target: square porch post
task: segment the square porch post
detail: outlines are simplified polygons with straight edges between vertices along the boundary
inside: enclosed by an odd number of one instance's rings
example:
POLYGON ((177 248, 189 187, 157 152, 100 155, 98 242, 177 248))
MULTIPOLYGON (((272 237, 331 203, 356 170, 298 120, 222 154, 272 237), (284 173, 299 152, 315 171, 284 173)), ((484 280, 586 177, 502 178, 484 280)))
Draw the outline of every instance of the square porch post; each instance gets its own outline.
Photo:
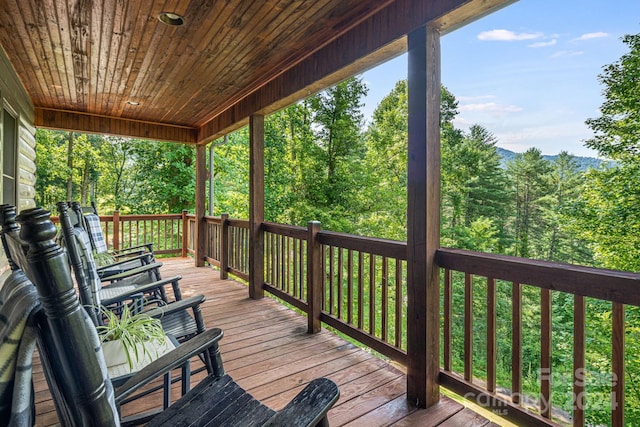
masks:
POLYGON ((250 165, 249 188, 250 196, 249 221, 249 294, 251 299, 259 299, 264 297, 263 283, 264 279, 264 234, 262 226, 264 219, 264 115, 252 115, 249 120, 250 134, 250 165))
POLYGON ((428 26, 417 29, 408 35, 408 198, 407 221, 408 292, 407 335, 407 398, 411 404, 421 407, 427 407, 439 402, 439 311, 440 307, 439 288, 439 270, 435 262, 435 253, 439 246, 440 235, 440 34, 436 28, 428 26))
POLYGON ((200 267, 204 266, 207 246, 206 238, 207 236, 205 218, 205 209, 206 163, 206 145, 196 145, 196 183, 195 192, 196 196, 195 217, 194 243, 195 259, 195 266, 200 267))

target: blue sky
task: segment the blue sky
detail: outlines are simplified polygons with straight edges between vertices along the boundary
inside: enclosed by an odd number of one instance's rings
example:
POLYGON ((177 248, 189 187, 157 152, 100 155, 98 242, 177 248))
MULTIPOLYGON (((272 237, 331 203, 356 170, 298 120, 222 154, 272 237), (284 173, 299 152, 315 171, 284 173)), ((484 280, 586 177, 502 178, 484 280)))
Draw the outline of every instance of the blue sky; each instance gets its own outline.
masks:
MULTIPOLYGON (((617 60, 628 50, 621 40, 622 35, 640 32, 640 0, 521 0, 496 12, 442 37, 442 82, 459 101, 459 113, 455 121, 456 126, 466 130, 470 124, 481 124, 498 138, 498 146, 520 153, 535 146, 545 154, 556 154, 563 150, 578 156, 597 156, 596 152, 584 147, 583 142, 593 134, 584 123, 586 119, 599 116, 599 106, 603 103, 602 87, 597 78, 604 66, 617 60)), ((382 98, 389 93, 397 81, 406 77, 406 54, 362 74, 370 92, 365 101, 364 115, 368 119, 382 98)))

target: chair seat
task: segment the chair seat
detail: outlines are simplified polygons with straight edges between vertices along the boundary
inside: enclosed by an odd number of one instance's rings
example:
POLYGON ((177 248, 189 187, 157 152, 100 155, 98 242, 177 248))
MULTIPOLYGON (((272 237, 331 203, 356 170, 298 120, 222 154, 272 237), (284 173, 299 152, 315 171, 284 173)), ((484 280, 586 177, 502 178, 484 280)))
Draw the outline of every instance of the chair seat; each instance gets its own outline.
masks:
POLYGON ((161 317, 160 319, 164 332, 177 338, 181 342, 198 333, 197 323, 195 321, 185 309, 181 311, 172 313, 161 317))
POLYGON ((177 425, 184 426, 199 426, 203 425, 220 426, 239 426, 246 427, 263 425, 275 415, 275 411, 262 404, 243 389, 227 374, 221 377, 208 376, 175 404, 166 409, 163 413, 152 420, 147 426, 177 425))
POLYGON ((114 299, 119 297, 123 295, 129 294, 133 289, 134 291, 136 287, 132 285, 127 285, 125 286, 115 286, 113 287, 109 286, 101 288, 100 293, 100 297, 101 301, 104 300, 114 299))

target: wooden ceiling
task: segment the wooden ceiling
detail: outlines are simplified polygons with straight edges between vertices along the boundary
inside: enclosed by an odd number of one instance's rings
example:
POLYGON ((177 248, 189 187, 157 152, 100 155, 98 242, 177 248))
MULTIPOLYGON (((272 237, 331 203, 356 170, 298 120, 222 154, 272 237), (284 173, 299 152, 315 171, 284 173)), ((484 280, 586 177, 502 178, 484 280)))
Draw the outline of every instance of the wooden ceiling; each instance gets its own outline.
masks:
MULTIPOLYGON (((467 19, 508 2, 504 0, 413 0, 67 0, 3 0, 0 4, 0 42, 36 108, 36 125, 191 142, 206 142, 221 132, 220 116, 233 114, 233 108, 275 80, 356 29, 386 14, 388 22, 377 22, 381 32, 387 32, 391 12, 398 20, 411 21, 411 17, 397 17, 414 11, 402 9, 417 4, 425 19, 442 16, 446 12, 466 6, 468 11, 460 20, 467 19), (162 12, 172 12, 184 17, 184 26, 171 27, 159 22, 158 15, 162 12)), ((360 58, 382 47, 361 39, 360 58)), ((233 117, 227 121, 240 121, 246 117, 233 117)), ((395 47, 387 55, 397 54, 395 47)), ((387 45, 391 40, 378 42, 387 45)))

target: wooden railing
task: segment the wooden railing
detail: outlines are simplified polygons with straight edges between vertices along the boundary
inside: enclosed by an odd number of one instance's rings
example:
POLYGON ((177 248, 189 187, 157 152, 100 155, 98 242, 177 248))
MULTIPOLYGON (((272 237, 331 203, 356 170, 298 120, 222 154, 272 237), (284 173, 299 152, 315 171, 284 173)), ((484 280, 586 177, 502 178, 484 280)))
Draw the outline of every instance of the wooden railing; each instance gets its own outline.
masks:
MULTIPOLYGON (((116 210, 113 215, 100 215, 103 234, 109 250, 116 250, 152 242, 155 254, 178 255, 183 255, 183 250, 186 246, 187 237, 184 233, 183 225, 186 217, 186 211, 180 214, 120 215, 116 210)), ((52 217, 54 224, 59 222, 58 217, 52 217)))
POLYGON ((441 384, 498 412, 507 415, 519 423, 532 425, 555 422, 577 426, 585 426, 585 409, 589 410, 587 402, 612 408, 610 425, 624 425, 625 377, 625 305, 640 306, 640 274, 615 271, 459 250, 439 249, 435 260, 443 269, 443 368, 440 375, 441 384), (609 327, 611 331, 611 347, 610 372, 597 372, 608 381, 610 402, 599 402, 591 397, 584 386, 590 373, 585 363, 587 344, 584 330, 590 330, 601 336, 609 327), (539 396, 533 396, 523 391, 523 319, 525 309, 540 315, 533 321, 539 325, 540 353, 538 370, 539 378, 539 396), (552 341, 553 295, 566 297, 563 301, 570 301, 573 314, 572 342, 563 342, 554 347, 572 348, 570 355, 554 353, 552 341), (497 324, 499 320, 506 321, 511 331, 511 382, 504 393, 499 392, 496 382, 497 362, 497 324), (610 325, 586 323, 586 297, 598 302, 612 302, 610 325), (553 357, 572 359, 572 376, 569 380, 569 390, 562 391, 558 388, 567 384, 553 384, 553 357), (474 324, 479 320, 484 327, 485 360, 477 360, 473 357, 478 335, 474 324), (553 405, 552 396, 567 392, 573 404, 572 413, 563 414, 553 405), (461 341, 463 356, 462 375, 454 373, 452 367, 452 355, 456 339, 461 341), (496 306, 496 295, 501 286, 503 295, 511 293, 511 309, 508 316, 496 306), (523 306, 523 292, 539 291, 539 308, 523 306), (453 310, 462 306, 463 333, 457 337, 452 334, 453 325, 457 320, 453 310), (478 365, 486 366, 486 375, 477 381, 474 377, 478 365), (455 273, 463 276, 457 279, 463 289, 462 296, 454 292, 455 273), (479 304, 473 293, 482 287, 485 304, 479 304), (480 309, 484 312, 484 319, 474 312, 480 309))
MULTIPOLYGON (((553 425, 562 424, 585 425, 585 402, 589 401, 589 391, 585 387, 585 354, 588 347, 585 331, 589 327, 585 308, 589 301, 611 304, 611 349, 609 382, 612 425, 621 425, 624 418, 625 370, 625 305, 640 306, 640 274, 622 272, 443 248, 437 251, 436 262, 441 268, 441 323, 442 355, 439 382, 446 387, 522 425, 553 425), (564 414, 553 405, 552 395, 559 392, 553 381, 553 359, 571 358, 573 376, 570 387, 574 400, 573 410, 564 414), (573 324, 570 343, 563 343, 564 353, 552 341, 554 300, 559 296, 571 301, 573 324), (523 337, 532 330, 523 328, 523 317, 535 313, 536 335, 539 339, 538 366, 523 366, 523 337), (535 394, 523 386, 523 371, 535 370, 540 379, 535 394), (506 339, 497 332, 506 328, 510 333, 508 358, 497 343, 506 339), (498 382, 498 371, 510 365, 510 382, 505 384, 498 382), (523 296, 533 294, 539 299, 535 308, 523 304, 523 296), (508 294, 508 308, 503 305, 508 294)), ((321 295, 319 317, 322 322, 384 355, 401 363, 406 363, 407 243, 321 231, 318 223, 310 223, 307 228, 263 222, 264 242, 264 289, 311 316, 315 313, 308 297, 312 291, 321 295)), ((219 267, 223 278, 231 273, 247 281, 249 276, 249 221, 223 217, 205 217, 207 240, 204 260, 219 267)), ((181 229, 182 245, 172 251, 193 254, 195 216, 186 214, 152 217, 156 221, 177 221, 177 225, 155 225, 153 230, 181 229)), ((127 230, 144 230, 142 216, 128 217, 120 216, 119 223, 129 224, 127 230)), ((119 238, 120 245, 132 240, 136 233, 131 231, 131 239, 119 238)), ((103 217, 107 231, 111 217, 103 217)))
MULTIPOLYGON (((312 229, 271 223, 263 223, 265 237, 265 274, 263 287, 267 291, 305 312, 311 312, 307 299, 310 285, 309 276, 311 270, 323 271, 320 282, 315 284, 323 298, 320 317, 321 321, 384 355, 402 363, 406 363, 406 339, 403 334, 406 317, 406 243, 361 237, 338 233, 319 231, 316 236, 320 245, 318 255, 310 254, 308 243, 312 229), (313 259, 321 260, 314 266, 313 259)), ((204 260, 221 268, 221 274, 231 273, 245 280, 249 278, 249 221, 230 219, 224 215, 220 218, 206 217, 208 238, 204 260)), ((189 229, 193 229, 195 219, 188 216, 190 224, 189 229)), ((193 254, 193 244, 191 239, 188 244, 189 252, 193 254)))
MULTIPOLYGON (((440 383, 462 395, 522 425, 553 425, 562 424, 585 425, 585 403, 589 396, 585 386, 585 297, 613 303, 610 386, 615 400, 610 401, 612 425, 620 425, 624 410, 624 304, 640 305, 640 274, 629 273, 443 248, 438 250, 436 260, 441 268, 442 365, 440 383), (574 321, 571 357, 573 374, 571 393, 575 396, 573 412, 564 413, 553 406, 552 396, 555 392, 552 380, 552 359, 566 355, 552 353, 552 295, 562 293, 573 299, 574 321), (538 321, 539 329, 539 366, 523 366, 523 328, 522 315, 532 310, 522 305, 522 291, 539 293, 538 321), (497 322, 510 323, 511 337, 510 365, 513 373, 510 384, 497 384, 497 322), (523 370, 534 370, 539 377, 539 396, 523 388, 523 370), (503 307, 496 307, 496 294, 507 286, 511 305, 506 319, 503 307), (483 341, 483 360, 474 359, 474 346, 483 341), (460 349, 462 365, 459 370, 453 364, 454 348, 460 349), (453 323, 461 325, 463 332, 459 337, 453 333, 453 323), (461 293, 453 295, 454 285, 461 283, 461 293)), ((264 289, 307 313, 313 312, 307 300, 311 286, 319 287, 322 297, 320 321, 382 354, 406 364, 406 243, 361 237, 312 229, 264 222, 264 289), (315 234, 320 253, 314 255, 310 243, 315 234), (319 283, 313 283, 314 270, 320 271, 319 283)), ((219 221, 226 244, 220 236, 217 242, 228 246, 228 251, 219 250, 220 258, 233 259, 225 269, 248 278, 248 221, 230 220, 226 218, 219 221)))

